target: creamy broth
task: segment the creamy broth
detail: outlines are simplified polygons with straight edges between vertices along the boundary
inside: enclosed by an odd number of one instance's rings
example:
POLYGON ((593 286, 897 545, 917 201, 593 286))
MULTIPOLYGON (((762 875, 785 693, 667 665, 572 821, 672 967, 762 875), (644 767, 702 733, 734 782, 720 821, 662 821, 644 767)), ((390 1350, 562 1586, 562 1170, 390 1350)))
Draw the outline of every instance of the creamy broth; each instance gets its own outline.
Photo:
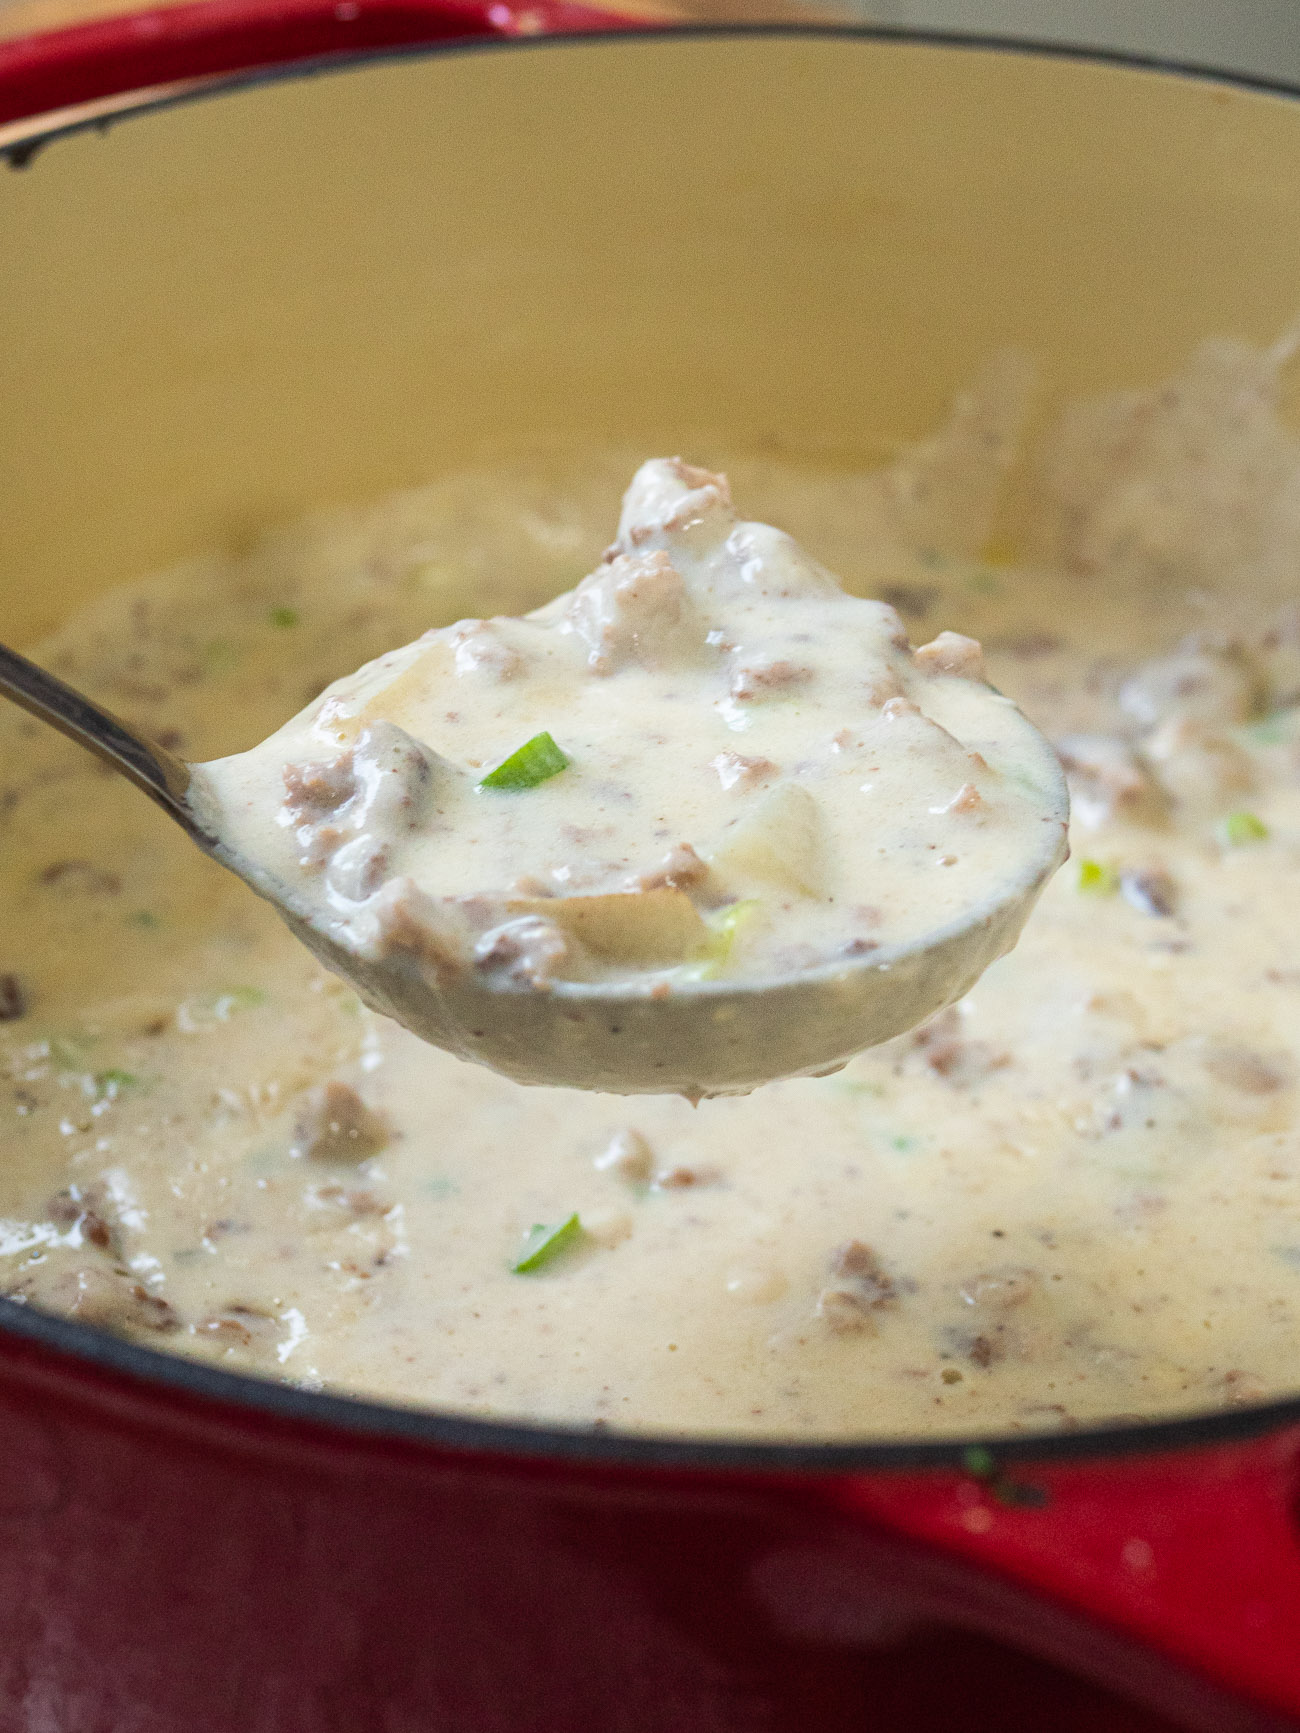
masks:
MULTIPOLYGON (((1019 479, 1033 523, 1017 563, 980 557, 1011 436, 1003 372, 928 445, 873 475, 761 454, 701 449, 756 516, 782 525, 851 588, 895 606, 916 642, 947 626, 984 641, 991 679, 1057 741, 1073 782, 1073 859, 1049 886, 1021 941, 956 1008, 836 1074, 700 1104, 523 1088, 441 1053, 364 1009, 250 896, 138 797, 61 739, 19 714, 0 716, 0 883, 10 917, 0 961, 3 1283, 18 1298, 184 1353, 302 1383, 480 1414, 697 1434, 842 1438, 1061 1428, 1104 1417, 1173 1413, 1293 1391, 1300 1308, 1300 1156, 1294 1123, 1300 959, 1288 894, 1300 842, 1300 632, 1292 612, 1300 544, 1300 451, 1275 418, 1276 358, 1225 343, 1205 348, 1175 387, 1084 406, 1059 420, 1019 479), (532 1228, 581 1223, 520 1274, 532 1228)), ((632 453, 583 451, 503 464, 272 537, 256 552, 146 579, 72 622, 37 655, 193 760, 247 749, 356 664, 461 616, 531 607, 597 564, 632 453)))

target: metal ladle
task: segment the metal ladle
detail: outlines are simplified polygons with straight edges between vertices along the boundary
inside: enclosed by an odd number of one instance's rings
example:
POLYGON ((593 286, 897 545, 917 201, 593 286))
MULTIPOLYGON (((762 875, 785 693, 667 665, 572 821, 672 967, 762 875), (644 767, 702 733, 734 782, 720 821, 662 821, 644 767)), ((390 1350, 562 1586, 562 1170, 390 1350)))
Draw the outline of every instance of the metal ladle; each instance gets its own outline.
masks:
POLYGON ((1067 792, 1055 756, 1043 740, 1043 787, 1050 791, 1038 846, 1009 873, 1002 891, 919 941, 769 979, 684 982, 667 997, 650 995, 640 981, 555 982, 541 994, 467 970, 451 982, 434 982, 409 955, 375 961, 358 956, 321 931, 293 889, 244 864, 204 820, 194 768, 31 661, 0 644, 0 692, 94 753, 152 798, 200 848, 273 904, 292 930, 330 970, 349 981, 367 1003, 436 1045, 526 1083, 572 1086, 615 1093, 681 1093, 693 1098, 746 1091, 770 1080, 833 1071, 858 1052, 906 1031, 967 992, 989 964, 1013 946, 1042 886, 1066 857, 1067 792))

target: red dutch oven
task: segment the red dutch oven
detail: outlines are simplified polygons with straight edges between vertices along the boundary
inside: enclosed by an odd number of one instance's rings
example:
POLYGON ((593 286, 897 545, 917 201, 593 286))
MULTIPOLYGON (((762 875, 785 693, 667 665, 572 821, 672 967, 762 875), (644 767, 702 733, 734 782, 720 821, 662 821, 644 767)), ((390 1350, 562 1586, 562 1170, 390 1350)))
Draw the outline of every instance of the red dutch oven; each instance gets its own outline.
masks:
MULTIPOLYGON (((445 465, 568 430, 657 450, 709 435, 861 459, 886 437, 923 431, 991 347, 1010 338, 1037 352, 1054 391, 1158 377, 1209 331, 1271 337, 1300 300, 1300 108, 1288 93, 1129 63, 869 31, 640 31, 576 6, 395 0, 212 2, 0 45, 0 259, 0 592, 5 638, 29 641, 102 587, 274 517, 415 482, 445 465)), ((1299 1400, 1042 1439, 839 1446, 704 1443, 501 1425, 314 1394, 200 1367, 0 1302, 0 1729, 13 1733, 768 1733, 1042 1728, 1245 1733, 1300 1725, 1299 1400)))

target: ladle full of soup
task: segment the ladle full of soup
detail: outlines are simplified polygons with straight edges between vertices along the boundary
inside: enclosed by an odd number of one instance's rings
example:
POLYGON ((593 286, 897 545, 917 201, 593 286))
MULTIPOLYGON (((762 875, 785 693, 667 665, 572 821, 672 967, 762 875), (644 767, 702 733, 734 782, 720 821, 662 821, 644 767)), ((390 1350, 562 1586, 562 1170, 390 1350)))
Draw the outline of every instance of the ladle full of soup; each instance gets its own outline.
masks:
MULTIPOLYGON (((616 541, 579 587, 526 618, 473 619, 433 631, 338 681, 257 749, 191 770, 142 743, 140 751, 165 785, 148 787, 201 844, 275 905, 301 939, 377 1008, 433 1044, 528 1083, 705 1097, 843 1065, 854 1053, 901 1033, 960 996, 1015 940, 1039 890, 1065 856, 1066 791, 1057 756, 1012 702, 985 684, 979 644, 949 631, 914 652, 895 608, 851 596, 784 533, 736 517, 725 478, 670 459, 643 464, 626 495, 616 541)), ((22 667, 18 698, 39 709, 38 673, 22 667)))

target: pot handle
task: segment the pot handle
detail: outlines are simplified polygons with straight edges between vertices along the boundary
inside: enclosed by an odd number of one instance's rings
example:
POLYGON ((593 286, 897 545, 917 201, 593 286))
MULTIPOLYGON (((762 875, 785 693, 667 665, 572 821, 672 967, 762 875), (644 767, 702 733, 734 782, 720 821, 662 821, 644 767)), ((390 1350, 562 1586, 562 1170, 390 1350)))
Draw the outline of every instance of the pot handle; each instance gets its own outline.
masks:
POLYGON ((253 69, 355 53, 459 40, 609 31, 674 20, 680 16, 658 0, 611 0, 611 10, 560 0, 195 0, 0 43, 0 151, 21 162, 24 130, 13 123, 138 92, 226 77, 253 69))
POLYGON ((872 1523, 940 1550, 949 1565, 942 1617, 982 1628, 1121 1689, 1133 1689, 1166 1711, 1177 1706, 1192 1726, 1300 1726, 1300 1528, 1297 1521, 1300 1424, 1242 1441, 1147 1454, 1125 1438, 1115 1455, 1059 1464, 998 1458, 985 1448, 965 1451, 965 1471, 887 1474, 840 1483, 843 1502, 872 1523), (1196 1714, 1192 1702, 1206 1683, 1218 1687, 1247 1719, 1229 1707, 1196 1714), (1180 1704, 1178 1685, 1140 1684, 1144 1656, 1187 1685, 1180 1704), (957 1560, 977 1569, 964 1592, 950 1568, 957 1560), (1000 1604, 991 1576, 1012 1592, 1000 1604))

